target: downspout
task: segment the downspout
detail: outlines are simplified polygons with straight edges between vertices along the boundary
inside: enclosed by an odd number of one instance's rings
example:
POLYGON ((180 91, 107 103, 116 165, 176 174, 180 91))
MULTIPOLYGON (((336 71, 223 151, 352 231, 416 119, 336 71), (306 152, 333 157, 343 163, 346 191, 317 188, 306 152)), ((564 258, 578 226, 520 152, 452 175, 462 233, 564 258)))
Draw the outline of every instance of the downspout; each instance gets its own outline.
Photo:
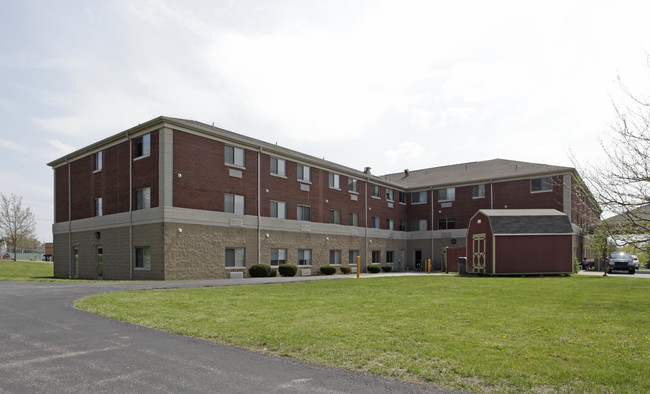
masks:
MULTIPOLYGON (((433 186, 431 186, 431 196, 430 200, 431 208, 431 255, 432 263, 434 260, 434 193, 433 186)), ((441 266, 442 268, 442 263, 441 266)))
POLYGON ((261 196, 261 178, 260 180, 261 172, 261 159, 262 147, 260 146, 258 151, 257 160, 257 263, 261 263, 261 214, 260 210, 261 204, 260 200, 261 196))
POLYGON ((364 200, 365 202, 365 213, 364 224, 365 232, 364 230, 365 235, 365 239, 364 260, 364 266, 367 270, 368 246, 368 225, 367 221, 368 215, 368 192, 369 176, 367 176, 365 186, 365 192, 364 190, 365 196, 364 200))
POLYGON ((71 227, 71 210, 72 206, 71 201, 71 173, 70 164, 67 156, 65 160, 67 165, 68 177, 68 197, 68 243, 69 265, 69 279, 72 279, 72 272, 73 260, 74 256, 72 254, 73 250, 72 250, 71 227))
POLYGON ((129 260, 130 270, 129 279, 133 281, 133 247, 134 249, 133 240, 133 208, 132 210, 133 198, 133 154, 132 150, 133 148, 130 136, 128 130, 126 135, 129 146, 129 260))

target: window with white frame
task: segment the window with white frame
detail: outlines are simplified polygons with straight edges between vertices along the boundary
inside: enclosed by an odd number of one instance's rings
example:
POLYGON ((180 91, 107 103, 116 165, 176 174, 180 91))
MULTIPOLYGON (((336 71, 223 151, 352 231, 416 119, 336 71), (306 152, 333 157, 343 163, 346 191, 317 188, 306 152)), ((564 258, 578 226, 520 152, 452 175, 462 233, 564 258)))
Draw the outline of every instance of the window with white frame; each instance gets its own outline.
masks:
POLYGON ((393 230, 394 228, 394 220, 391 218, 387 218, 386 221, 386 228, 389 230, 393 230))
POLYGON ((406 204, 406 193, 401 191, 399 191, 399 203, 406 204))
POLYGON ((103 214, 103 201, 101 197, 94 199, 94 216, 102 216, 103 214))
POLYGON ((311 221, 311 206, 299 205, 297 207, 297 220, 302 221, 311 221))
POLYGON ((151 267, 151 251, 150 247, 146 246, 141 246, 139 247, 135 247, 135 268, 138 269, 149 270, 151 267))
POLYGON ((282 176, 286 176, 286 163, 284 159, 274 158, 276 157, 271 157, 270 160, 271 174, 273 175, 282 176))
POLYGON ((389 201, 393 201, 393 189, 387 188, 386 189, 386 200, 389 201))
POLYGON ((394 251, 386 251, 386 263, 388 263, 389 264, 394 262, 394 251))
POLYGON ((380 217, 378 216, 372 216, 371 221, 371 227, 374 228, 380 228, 380 217))
POLYGON ((149 187, 144 188, 135 190, 135 210, 148 209, 151 207, 151 192, 149 187))
POLYGON ((334 224, 340 224, 340 214, 341 214, 340 210, 329 210, 329 223, 334 224))
POLYGON ((93 155, 93 170, 94 172, 98 172, 102 170, 103 166, 103 151, 99 151, 93 155))
POLYGON ((477 185, 473 185, 472 190, 472 195, 474 199, 483 198, 485 198, 485 184, 481 184, 477 185))
POLYGON ((400 219, 399 224, 398 230, 401 231, 406 231, 406 220, 402 219, 400 219))
POLYGON ((134 157, 137 158, 142 157, 149 156, 151 151, 151 141, 150 134, 146 134, 142 136, 134 139, 134 157))
POLYGON ((234 268, 245 268, 245 248, 225 248, 225 267, 234 268))
POLYGON ((305 165, 299 164, 297 166, 297 179, 300 181, 309 182, 311 181, 310 172, 310 167, 305 165))
POLYGON ((335 189, 340 189, 340 175, 338 174, 333 173, 329 173, 329 187, 335 189))
POLYGON ((378 185, 373 185, 375 184, 371 185, 371 196, 375 198, 380 198, 380 186, 378 185))
POLYGON ((357 226, 359 225, 359 221, 358 214, 357 212, 350 212, 348 215, 348 225, 353 226, 357 226))
POLYGON ((228 145, 225 145, 225 163, 231 165, 242 167, 246 166, 245 165, 245 160, 244 149, 228 145))
POLYGON ((455 200, 455 189, 456 188, 452 187, 451 188, 439 189, 438 192, 438 201, 451 201, 455 200))
POLYGON ((531 179, 531 192, 543 192, 552 191, 553 186, 551 177, 542 177, 544 178, 539 178, 531 179))
POLYGON ((352 266, 356 266, 357 262, 357 258, 359 255, 359 250, 349 250, 349 265, 352 266))
POLYGON ((330 265, 340 265, 341 263, 341 250, 330 250, 330 265))
POLYGON ((411 194, 412 200, 412 204, 426 203, 427 201, 427 193, 426 191, 422 191, 420 192, 412 192, 411 194))
POLYGON ((225 194, 224 199, 224 212, 236 214, 240 215, 244 215, 244 209, 245 203, 244 196, 238 195, 229 194, 225 194))
POLYGON ((412 225, 412 231, 426 231, 427 229, 427 221, 426 219, 423 219, 419 220, 413 220, 412 225))
POLYGON ((438 229, 442 230, 447 229, 455 229, 455 219, 453 218, 442 218, 444 219, 439 219, 439 222, 438 229))
POLYGON ((354 193, 358 193, 358 180, 350 177, 348 179, 348 189, 349 191, 354 193))
POLYGON ((372 263, 380 263, 381 261, 381 251, 377 250, 373 250, 372 253, 372 263))
POLYGON ((286 249, 271 249, 271 256, 270 265, 273 266, 277 266, 279 265, 286 264, 286 253, 287 253, 286 249))
POLYGON ((312 264, 311 261, 311 250, 305 249, 298 249, 298 265, 301 266, 308 266, 312 264))
POLYGON ((286 219, 286 202, 272 201, 270 203, 270 217, 285 219, 286 219))

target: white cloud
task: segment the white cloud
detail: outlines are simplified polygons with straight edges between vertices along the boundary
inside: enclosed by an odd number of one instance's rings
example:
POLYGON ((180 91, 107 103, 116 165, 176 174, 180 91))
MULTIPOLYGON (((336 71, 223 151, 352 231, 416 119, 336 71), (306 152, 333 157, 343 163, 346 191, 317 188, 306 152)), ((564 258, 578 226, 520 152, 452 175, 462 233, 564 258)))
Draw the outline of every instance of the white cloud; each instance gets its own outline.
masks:
POLYGON ((384 152, 384 155, 389 162, 394 163, 408 161, 416 161, 422 156, 425 151, 425 149, 422 145, 417 142, 411 141, 403 141, 398 145, 397 149, 384 152))
POLYGON ((5 139, 0 139, 0 147, 7 148, 19 153, 25 153, 29 152, 29 151, 28 147, 23 144, 20 144, 13 141, 3 140, 5 139))

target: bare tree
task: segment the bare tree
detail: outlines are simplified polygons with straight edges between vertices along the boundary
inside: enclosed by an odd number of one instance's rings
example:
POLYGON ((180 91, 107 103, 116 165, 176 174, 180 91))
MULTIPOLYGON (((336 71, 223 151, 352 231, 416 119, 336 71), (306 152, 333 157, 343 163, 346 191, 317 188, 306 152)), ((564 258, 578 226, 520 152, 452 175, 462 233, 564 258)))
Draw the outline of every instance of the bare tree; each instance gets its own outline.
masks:
POLYGON ((22 198, 12 194, 8 197, 0 193, 0 234, 6 241, 8 247, 13 249, 15 262, 16 258, 16 248, 22 243, 27 240, 35 238, 35 217, 30 208, 22 206, 22 198))
POLYGON ((650 251, 650 98, 632 94, 619 79, 618 83, 625 98, 623 103, 614 103, 615 121, 611 127, 612 134, 609 141, 600 141, 604 154, 605 160, 601 162, 584 166, 578 166, 574 157, 573 161, 576 168, 581 167, 580 171, 586 184, 604 211, 616 215, 599 223, 608 235, 621 243, 632 245, 643 251, 650 251))

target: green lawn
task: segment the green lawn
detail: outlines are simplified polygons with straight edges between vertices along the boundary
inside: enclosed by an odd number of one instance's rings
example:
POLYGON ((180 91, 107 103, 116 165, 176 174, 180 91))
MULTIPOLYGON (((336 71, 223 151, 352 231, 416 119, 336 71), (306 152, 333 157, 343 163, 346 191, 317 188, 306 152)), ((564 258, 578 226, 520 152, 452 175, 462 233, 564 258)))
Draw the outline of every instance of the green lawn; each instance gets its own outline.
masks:
POLYGON ((0 280, 7 281, 57 281, 53 276, 53 262, 17 261, 0 261, 0 280))
POLYGON ((209 288, 141 291, 97 295, 76 302, 79 308, 154 328, 317 363, 422 383, 470 391, 529 391, 650 392, 650 380, 647 375, 650 361, 650 281, 643 279, 604 277, 491 278, 420 276, 383 278, 334 280, 313 282, 209 288))

